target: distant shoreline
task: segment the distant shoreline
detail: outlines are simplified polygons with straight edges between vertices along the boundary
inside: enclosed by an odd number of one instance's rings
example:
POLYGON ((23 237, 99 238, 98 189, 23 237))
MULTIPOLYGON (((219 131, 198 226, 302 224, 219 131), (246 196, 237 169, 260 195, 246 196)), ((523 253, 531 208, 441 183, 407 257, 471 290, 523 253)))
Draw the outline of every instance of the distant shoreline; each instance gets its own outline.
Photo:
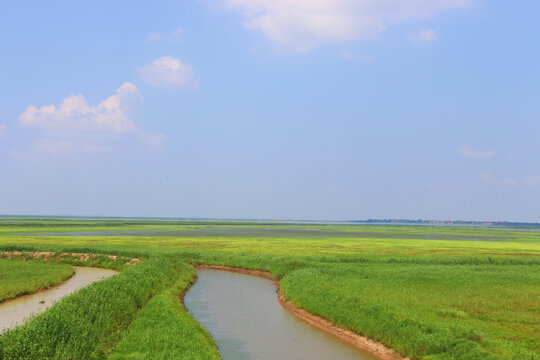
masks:
POLYGON ((0 221, 4 220, 44 220, 71 221, 75 220, 92 221, 127 221, 131 222, 135 221, 158 222, 167 223, 176 222, 182 224, 202 223, 228 225, 255 224, 263 224, 270 225, 283 224, 338 225, 342 224, 355 225, 415 225, 448 226, 469 226, 531 228, 540 227, 540 222, 491 221, 459 220, 442 220, 400 219, 376 219, 354 220, 313 220, 291 219, 252 219, 230 218, 184 218, 180 217, 176 218, 170 217, 117 217, 95 216, 33 215, 0 215, 0 221))

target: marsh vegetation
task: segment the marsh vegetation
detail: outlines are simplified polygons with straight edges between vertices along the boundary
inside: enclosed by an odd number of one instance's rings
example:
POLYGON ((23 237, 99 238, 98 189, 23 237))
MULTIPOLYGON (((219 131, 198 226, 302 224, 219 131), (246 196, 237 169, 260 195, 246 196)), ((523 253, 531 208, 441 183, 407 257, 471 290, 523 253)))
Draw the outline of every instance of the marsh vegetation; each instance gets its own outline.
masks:
POLYGON ((73 275, 74 271, 73 267, 68 264, 51 263, 27 261, 16 259, 0 259, 0 302, 14 298, 21 295, 32 293, 38 290, 47 288, 67 279, 73 275))
POLYGON ((212 359, 218 356, 215 344, 206 332, 184 311, 179 296, 195 278, 195 271, 188 264, 210 264, 268 271, 280 280, 282 292, 288 300, 300 307, 357 333, 379 341, 405 356, 415 359, 534 359, 540 357, 540 338, 538 330, 540 287, 540 233, 515 229, 499 229, 472 227, 352 225, 278 225, 291 231, 339 232, 345 236, 324 237, 212 236, 147 236, 144 231, 173 231, 177 233, 224 226, 239 232, 261 226, 250 224, 219 224, 110 221, 10 220, 9 224, 0 225, 0 250, 65 251, 107 254, 143 258, 142 264, 126 268, 117 276, 92 285, 70 296, 31 322, 0 337, 0 359, 125 358, 150 359, 161 358, 212 359), (138 232, 128 236, 75 236, 72 232, 111 231, 138 232), (56 233, 49 236, 35 236, 43 233, 56 233))

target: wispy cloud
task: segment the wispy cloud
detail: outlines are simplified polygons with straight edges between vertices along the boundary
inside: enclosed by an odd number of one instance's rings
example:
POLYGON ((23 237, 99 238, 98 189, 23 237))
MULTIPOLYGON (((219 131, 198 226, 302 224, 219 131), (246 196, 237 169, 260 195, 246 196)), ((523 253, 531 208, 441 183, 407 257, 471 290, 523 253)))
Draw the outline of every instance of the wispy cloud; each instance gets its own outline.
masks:
POLYGON ((53 155, 60 155, 68 153, 75 148, 75 144, 69 141, 61 140, 56 141, 47 139, 35 140, 31 145, 31 151, 37 153, 41 153, 53 155))
POLYGON ((427 43, 434 42, 438 41, 438 38, 434 30, 430 28, 426 29, 421 29, 417 32, 415 33, 411 33, 407 34, 407 39, 412 42, 419 43, 427 43))
POLYGON ((111 150, 105 146, 98 144, 94 144, 87 139, 84 140, 77 138, 65 139, 59 139, 43 138, 32 141, 25 149, 13 151, 13 155, 22 160, 28 160, 33 161, 51 157, 63 157, 75 155, 79 155, 83 153, 97 153, 111 150))
POLYGON ((157 59, 151 63, 146 65, 139 69, 140 77, 142 81, 151 86, 161 87, 173 89, 194 89, 199 86, 199 82, 191 65, 184 62, 179 59, 170 56, 166 56, 157 59))
POLYGON ((54 130, 69 131, 96 131, 119 132, 131 131, 137 129, 131 117, 132 113, 142 100, 142 97, 138 89, 135 85, 126 82, 117 89, 115 94, 106 99, 99 104, 94 106, 90 106, 83 95, 70 95, 61 102, 59 106, 51 105, 47 105, 40 108, 33 105, 29 106, 19 117, 20 124, 25 127, 42 128, 54 130))
POLYGON ((329 0, 214 0, 224 8, 238 11, 242 13, 244 17, 243 25, 247 30, 258 31, 279 48, 295 52, 305 52, 313 49, 321 44, 372 38, 385 29, 388 24, 430 17, 439 12, 453 8, 462 8, 468 6, 472 0, 424 0, 406 1, 384 0, 329 0))
POLYGON ((528 185, 540 185, 540 175, 529 175, 524 179, 524 183, 528 185))
POLYGON ((463 146, 458 150, 459 155, 460 155, 464 157, 473 159, 482 160, 490 159, 495 157, 497 153, 495 150, 487 151, 478 151, 469 147, 470 146, 463 146))
POLYGON ((156 32, 154 33, 149 34, 145 37, 145 41, 148 42, 152 42, 160 39, 161 38, 161 34, 159 32, 156 32))
POLYGON ((164 33, 156 32, 148 34, 145 38, 145 42, 149 42, 148 43, 157 41, 162 40, 176 41, 181 40, 183 39, 185 32, 183 28, 177 28, 172 31, 167 33, 164 33))
POLYGON ((140 137, 141 142, 153 148, 159 148, 164 144, 167 139, 167 136, 163 133, 152 134, 148 133, 142 133, 140 137))
POLYGON ((3 138, 5 138, 7 135, 8 129, 7 125, 3 124, 0 124, 0 139, 3 138))
POLYGON ((349 51, 345 50, 340 54, 342 59, 352 62, 369 62, 373 60, 371 57, 363 54, 358 54, 352 55, 349 51))
POLYGON ((517 183, 517 181, 513 179, 507 178, 498 178, 486 171, 483 171, 479 173, 479 179, 481 183, 488 185, 494 185, 515 186, 517 183))

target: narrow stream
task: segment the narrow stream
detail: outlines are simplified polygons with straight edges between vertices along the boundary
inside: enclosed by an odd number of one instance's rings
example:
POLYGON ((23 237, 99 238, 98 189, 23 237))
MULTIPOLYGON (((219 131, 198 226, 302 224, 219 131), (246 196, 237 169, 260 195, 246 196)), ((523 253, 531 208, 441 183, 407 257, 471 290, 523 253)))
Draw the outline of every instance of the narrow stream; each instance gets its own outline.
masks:
POLYGON ((25 295, 5 302, 0 305, 0 334, 6 330, 14 327, 22 323, 29 317, 40 313, 44 311, 54 303, 73 292, 94 282, 114 275, 119 273, 113 270, 85 267, 75 267, 75 273, 72 277, 62 284, 56 287, 29 295, 25 295))
POLYGON ((365 353, 342 341, 302 321, 286 311, 278 302, 276 290, 271 280, 255 276, 217 270, 202 270, 198 271, 198 280, 185 296, 184 302, 190 313, 198 322, 210 332, 218 347, 223 360, 323 360, 334 359, 345 360, 376 359, 372 355, 365 353))

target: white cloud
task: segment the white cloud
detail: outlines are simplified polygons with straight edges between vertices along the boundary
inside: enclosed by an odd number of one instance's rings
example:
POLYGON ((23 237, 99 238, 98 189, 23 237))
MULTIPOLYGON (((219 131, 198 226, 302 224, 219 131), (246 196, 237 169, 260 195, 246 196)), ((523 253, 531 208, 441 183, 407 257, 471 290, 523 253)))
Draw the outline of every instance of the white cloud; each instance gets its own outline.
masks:
POLYGON ((427 29, 421 29, 417 32, 415 33, 411 33, 407 34, 407 39, 412 42, 419 43, 425 43, 434 42, 438 41, 438 38, 436 34, 433 29, 429 28, 427 29))
POLYGON ((166 141, 167 137, 166 135, 162 133, 152 134, 146 133, 142 133, 140 138, 142 142, 150 146, 150 147, 157 148, 161 147, 165 141, 166 141))
POLYGON ((465 157, 479 160, 483 160, 490 159, 496 156, 497 152, 494 150, 484 152, 475 150, 467 146, 463 146, 459 149, 458 153, 462 156, 465 157))
POLYGON ((7 125, 1 124, 0 125, 0 139, 3 138, 5 138, 7 136, 7 132, 8 130, 7 125))
POLYGON ((179 59, 168 56, 160 58, 145 66, 139 69, 140 77, 142 81, 149 85, 168 88, 196 89, 199 84, 194 71, 191 65, 183 62, 179 59))
MULTIPOLYGON (((135 85, 126 82, 117 89, 116 93, 95 106, 90 106, 83 95, 71 95, 64 99, 58 106, 49 105, 38 108, 30 105, 19 117, 19 121, 22 126, 39 129, 46 138, 34 141, 27 145, 25 150, 18 151, 16 155, 24 159, 38 159, 43 155, 58 155, 68 153, 78 154, 104 152, 115 148, 114 144, 118 140, 120 145, 139 141, 145 143, 151 147, 159 147, 166 139, 166 134, 148 134, 135 124, 135 120, 139 115, 139 107, 142 102, 142 96, 138 89, 135 85)), ((0 135, 2 129, 0 124, 0 135)))
POLYGON ((47 139, 40 139, 42 140, 37 140, 33 142, 31 146, 31 150, 36 153, 41 153, 53 155, 59 155, 67 153, 73 150, 75 146, 75 144, 71 142, 62 140, 56 141, 51 140, 47 139))
POLYGON ((111 96, 96 106, 89 106, 83 95, 71 95, 64 99, 58 107, 54 105, 49 105, 38 108, 35 106, 30 106, 19 117, 20 124, 24 126, 58 130, 81 131, 100 131, 121 132, 135 130, 136 126, 132 120, 132 116, 137 105, 142 101, 142 97, 138 89, 135 85, 126 82, 116 90, 116 94, 111 96))
POLYGON ((527 176, 524 180, 524 183, 528 185, 540 185, 540 175, 529 175, 531 176, 527 176))
POLYGON ((246 29, 260 32, 273 43, 279 47, 298 52, 308 51, 323 43, 338 42, 372 38, 385 29, 389 23, 428 18, 439 12, 452 8, 466 7, 472 0, 410 0, 406 1, 386 0, 214 0, 226 9, 236 10, 242 13, 244 17, 243 25, 246 29))
POLYGON ((516 180, 508 178, 497 178, 490 173, 485 171, 479 173, 479 179, 481 183, 488 185, 500 185, 513 186, 517 184, 516 180))

